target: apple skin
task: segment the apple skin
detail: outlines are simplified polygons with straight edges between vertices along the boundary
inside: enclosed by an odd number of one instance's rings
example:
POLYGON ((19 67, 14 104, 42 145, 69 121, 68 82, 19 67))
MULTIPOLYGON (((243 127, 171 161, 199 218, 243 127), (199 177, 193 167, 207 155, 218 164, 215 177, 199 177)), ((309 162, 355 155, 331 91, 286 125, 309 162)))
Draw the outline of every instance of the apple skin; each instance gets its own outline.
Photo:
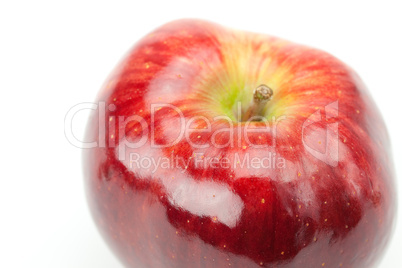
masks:
MULTIPOLYGON (((396 209, 396 194, 389 140, 382 118, 361 80, 349 67, 325 52, 269 36, 230 30, 215 24, 198 20, 180 20, 164 25, 139 41, 114 71, 98 96, 97 101, 107 103, 105 112, 95 111, 89 120, 86 141, 96 141, 98 146, 85 150, 83 154, 86 191, 93 218, 107 243, 126 267, 376 267, 381 259, 392 234, 396 209), (284 116, 276 125, 276 132, 250 132, 247 137, 252 144, 268 145, 264 148, 255 148, 245 141, 243 132, 234 131, 234 145, 224 146, 230 139, 228 132, 223 131, 212 137, 213 132, 229 126, 225 120, 211 121, 211 132, 201 132, 207 125, 195 120, 192 128, 199 130, 173 144, 181 129, 179 113, 167 107, 158 108, 151 118, 151 103, 166 103, 178 107, 187 121, 198 115, 210 119, 221 114, 233 118, 235 129, 245 130, 245 123, 236 121, 233 110, 236 100, 247 106, 251 98, 252 89, 262 83, 270 86, 275 93, 263 115, 270 120, 284 116), (236 160, 236 155, 262 157, 272 152, 285 162, 265 168, 242 166, 200 167, 195 164, 196 157, 236 160), (152 169, 129 164, 132 156, 156 159, 163 157, 186 159, 188 163, 178 161, 174 167, 152 169), (333 152, 318 158, 306 149, 306 145, 321 150, 322 144, 338 147, 335 164, 333 152), (137 141, 142 137, 148 138, 140 148, 128 148, 122 139, 137 141), (319 116, 326 112, 326 118, 304 128, 311 115, 319 116), (116 121, 138 115, 144 121, 132 120, 123 127, 116 121), (195 148, 203 144, 211 145, 211 138, 222 147, 195 148), (161 149, 151 145, 151 133, 157 145, 171 145, 161 149), (325 110, 331 102, 336 104, 337 111, 329 109, 325 110), (332 132, 326 142, 321 134, 332 132), (336 128, 327 127, 335 123, 336 128)), ((250 122, 259 131, 266 126, 261 122, 250 122)))

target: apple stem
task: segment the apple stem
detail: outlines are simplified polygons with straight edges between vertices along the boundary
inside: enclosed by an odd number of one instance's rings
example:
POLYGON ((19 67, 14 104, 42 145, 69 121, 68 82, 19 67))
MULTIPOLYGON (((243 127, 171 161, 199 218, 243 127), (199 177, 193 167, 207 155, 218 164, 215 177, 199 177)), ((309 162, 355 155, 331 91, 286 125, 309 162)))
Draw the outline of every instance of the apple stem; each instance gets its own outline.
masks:
POLYGON ((261 121, 262 117, 262 112, 267 102, 272 98, 273 94, 273 90, 267 86, 263 84, 261 85, 260 85, 254 90, 253 95, 253 99, 248 109, 244 115, 243 113, 242 120, 243 121, 261 121))

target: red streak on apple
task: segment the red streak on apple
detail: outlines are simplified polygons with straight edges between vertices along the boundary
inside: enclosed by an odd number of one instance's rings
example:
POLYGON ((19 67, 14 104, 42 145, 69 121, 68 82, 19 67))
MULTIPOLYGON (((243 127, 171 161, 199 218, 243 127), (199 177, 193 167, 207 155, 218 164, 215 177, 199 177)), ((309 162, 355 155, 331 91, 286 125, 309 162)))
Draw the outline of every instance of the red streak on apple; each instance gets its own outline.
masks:
POLYGON ((393 231, 396 200, 393 168, 388 137, 382 118, 362 82, 353 70, 332 56, 322 51, 268 36, 231 30, 208 22, 196 20, 181 20, 164 25, 138 42, 113 73, 97 99, 107 103, 105 114, 94 114, 89 121, 86 140, 97 141, 99 146, 84 151, 84 167, 88 200, 95 222, 109 245, 127 267, 372 267, 378 265, 393 231), (264 122, 241 122, 237 113, 237 102, 241 102, 241 114, 246 111, 255 88, 262 84, 268 85, 275 92, 262 113, 269 124, 269 132, 264 122), (183 128, 185 121, 193 131, 174 142, 183 128), (267 156, 265 166, 247 163, 267 156), (169 158, 169 167, 156 164, 169 158), (134 148, 128 144, 141 141, 143 145, 134 148), (233 122, 220 118, 212 120, 218 116, 229 116, 233 122), (153 107, 157 103, 172 105, 153 107), (247 127, 254 130, 244 134, 247 127), (232 126, 233 133, 226 130, 232 126))

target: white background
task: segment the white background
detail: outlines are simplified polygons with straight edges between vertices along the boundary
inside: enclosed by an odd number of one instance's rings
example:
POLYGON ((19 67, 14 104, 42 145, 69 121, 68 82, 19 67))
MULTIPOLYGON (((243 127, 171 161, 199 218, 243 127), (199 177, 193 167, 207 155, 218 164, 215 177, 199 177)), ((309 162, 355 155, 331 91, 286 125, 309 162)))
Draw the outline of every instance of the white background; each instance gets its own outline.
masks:
MULTIPOLYGON (((203 18, 231 27, 274 35, 322 49, 331 53, 352 66, 361 76, 369 88, 386 121, 391 138, 398 178, 402 175, 400 164, 402 160, 402 80, 402 42, 401 38, 402 6, 399 2, 339 1, 295 1, 255 2, 250 0, 224 3, 216 0, 191 2, 164 1, 159 3, 148 1, 139 2, 67 1, 63 4, 52 1, 2 1, 0 5, 0 136, 1 140, 0 229, 0 267, 122 267, 100 237, 89 214, 84 194, 81 161, 81 151, 70 144, 64 136, 64 118, 69 108, 78 103, 94 101, 95 95, 110 72, 127 50, 144 35, 164 23, 179 18, 203 18)), ((402 267, 401 249, 402 245, 401 221, 399 221, 391 244, 380 267, 402 267)), ((82 139, 87 113, 80 113, 74 119, 73 130, 78 138, 82 139)), ((401 182, 398 193, 402 194, 401 182)))

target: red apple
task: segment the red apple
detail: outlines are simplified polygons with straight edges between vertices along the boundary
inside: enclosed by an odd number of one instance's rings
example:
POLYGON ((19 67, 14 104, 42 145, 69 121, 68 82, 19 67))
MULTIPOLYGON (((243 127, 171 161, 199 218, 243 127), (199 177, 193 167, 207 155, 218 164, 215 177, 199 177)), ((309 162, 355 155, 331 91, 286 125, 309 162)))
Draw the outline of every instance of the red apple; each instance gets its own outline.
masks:
POLYGON ((396 199, 393 168, 388 137, 383 121, 365 86, 353 70, 332 56, 322 51, 266 35, 230 30, 209 22, 194 20, 180 20, 163 26, 145 37, 135 45, 111 76, 98 97, 99 107, 88 123, 87 141, 96 141, 97 146, 84 152, 85 179, 88 198, 94 219, 103 236, 126 267, 134 267, 373 267, 379 263, 393 230, 396 199))

